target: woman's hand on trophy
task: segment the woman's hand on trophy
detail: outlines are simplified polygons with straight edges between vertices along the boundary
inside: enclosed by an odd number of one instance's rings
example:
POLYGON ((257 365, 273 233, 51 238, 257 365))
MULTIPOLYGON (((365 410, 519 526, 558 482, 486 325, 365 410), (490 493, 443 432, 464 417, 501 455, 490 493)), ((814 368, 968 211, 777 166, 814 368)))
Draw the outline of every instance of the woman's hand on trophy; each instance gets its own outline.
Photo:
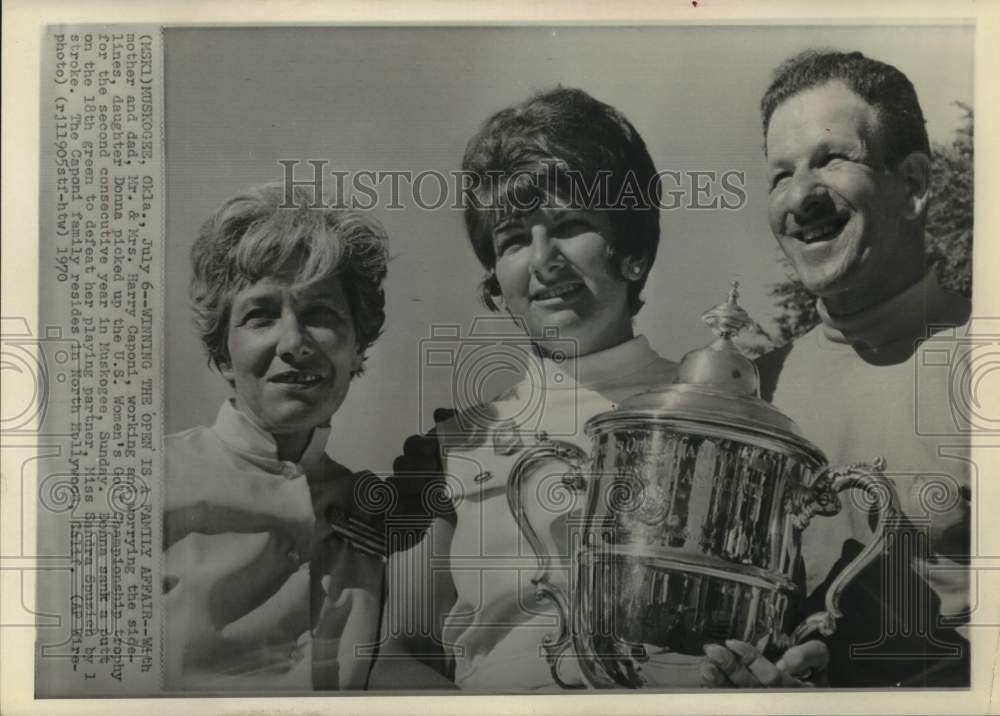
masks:
POLYGON ((822 641, 811 641, 789 648, 775 664, 763 657, 755 647, 743 641, 727 640, 724 646, 710 643, 704 647, 706 658, 701 667, 702 685, 708 688, 789 688, 827 685, 826 671, 829 661, 829 651, 822 641))

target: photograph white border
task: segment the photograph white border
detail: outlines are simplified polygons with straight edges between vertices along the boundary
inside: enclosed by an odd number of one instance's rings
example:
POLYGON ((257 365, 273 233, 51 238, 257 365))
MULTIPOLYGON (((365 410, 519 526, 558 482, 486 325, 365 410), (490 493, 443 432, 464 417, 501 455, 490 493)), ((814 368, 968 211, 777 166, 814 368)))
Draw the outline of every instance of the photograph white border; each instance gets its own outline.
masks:
MULTIPOLYGON (((39 62, 44 25, 55 23, 141 23, 190 25, 323 24, 635 24, 641 22, 676 24, 791 24, 833 22, 840 24, 936 23, 974 19, 976 23, 976 160, 976 232, 981 238, 1000 235, 1000 188, 996 162, 1000 155, 1000 134, 984 128, 1000 128, 1000 90, 990 72, 1000 65, 1000 4, 957 2, 806 3, 721 1, 640 3, 554 2, 475 4, 456 2, 210 2, 92 2, 85 5, 65 1, 10 0, 4 4, 3 41, 3 220, 3 316, 37 316, 37 291, 39 62)), ((154 713, 183 708, 189 714, 398 713, 553 713, 594 714, 626 710, 631 713, 994 713, 1000 684, 996 671, 1000 635, 997 628, 974 629, 972 644, 973 691, 950 691, 786 693, 600 694, 525 697, 463 696, 381 696, 244 699, 185 699, 182 705, 165 699, 77 700, 33 700, 34 628, 8 627, 0 637, 3 653, 0 671, 0 711, 6 714, 154 713)), ((1000 315, 1000 293, 994 277, 1000 262, 1000 241, 976 241, 974 316, 1000 315)), ((988 517, 997 513, 997 492, 976 494, 976 511, 982 518, 977 527, 981 555, 1000 555, 1000 532, 988 517)), ((973 455, 981 468, 997 464, 996 450, 977 450, 973 455)), ((20 499, 13 480, 5 480, 2 499, 20 499)), ((32 515, 25 515, 24 532, 32 541, 35 527, 32 515)), ((33 605, 33 593, 2 595, 33 605)), ((988 483, 990 470, 983 469, 984 483, 988 483)), ((8 526, 0 525, 6 542, 8 526)))

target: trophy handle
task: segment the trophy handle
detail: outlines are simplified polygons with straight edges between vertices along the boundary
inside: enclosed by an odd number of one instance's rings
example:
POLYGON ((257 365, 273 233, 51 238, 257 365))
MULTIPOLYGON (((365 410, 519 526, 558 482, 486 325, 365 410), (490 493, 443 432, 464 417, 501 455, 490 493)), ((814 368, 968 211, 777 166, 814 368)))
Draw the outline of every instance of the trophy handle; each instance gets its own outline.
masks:
POLYGON ((566 689, 583 688, 582 683, 571 683, 561 676, 559 669, 562 655, 570 648, 572 640, 570 621, 572 608, 565 593, 549 579, 554 560, 553 552, 538 535, 527 516, 523 499, 523 485, 525 478, 533 473, 533 468, 540 462, 553 459, 566 463, 569 469, 562 481, 568 490, 581 491, 587 487, 584 477, 584 466, 589 460, 588 454, 581 448, 568 442, 548 439, 543 433, 538 436, 540 444, 523 452, 510 471, 507 484, 507 499, 515 521, 536 555, 539 567, 531 581, 536 588, 535 596, 538 601, 548 599, 556 606, 559 616, 558 633, 544 636, 542 643, 553 678, 559 686, 566 689))
POLYGON ((899 512, 897 493, 894 484, 883 474, 886 464, 884 457, 877 457, 870 463, 854 463, 844 467, 826 468, 806 491, 807 496, 801 510, 794 518, 800 527, 805 527, 813 515, 830 516, 838 514, 841 508, 839 494, 849 489, 863 490, 878 507, 879 515, 872 540, 841 572, 826 591, 825 610, 809 615, 793 632, 791 639, 793 645, 802 643, 805 638, 817 632, 825 636, 833 634, 836 629, 836 620, 843 616, 839 608, 840 597, 844 590, 876 557, 884 545, 887 531, 891 523, 895 522, 899 512))

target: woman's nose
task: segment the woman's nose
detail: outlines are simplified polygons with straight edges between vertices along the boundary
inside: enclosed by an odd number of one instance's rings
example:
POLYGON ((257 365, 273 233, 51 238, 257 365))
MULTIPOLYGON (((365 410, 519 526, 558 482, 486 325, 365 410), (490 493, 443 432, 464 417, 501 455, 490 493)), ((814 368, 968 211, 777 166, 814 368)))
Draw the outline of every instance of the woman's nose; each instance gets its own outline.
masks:
POLYGON ((557 243, 552 237, 547 226, 543 224, 536 224, 531 227, 531 248, 532 270, 539 276, 547 276, 559 270, 564 264, 565 260, 561 253, 557 243))
POLYGON ((278 355, 287 361, 293 361, 300 360, 310 355, 312 351, 310 338, 308 333, 296 315, 289 311, 285 311, 282 316, 279 325, 280 330, 277 348, 278 355))

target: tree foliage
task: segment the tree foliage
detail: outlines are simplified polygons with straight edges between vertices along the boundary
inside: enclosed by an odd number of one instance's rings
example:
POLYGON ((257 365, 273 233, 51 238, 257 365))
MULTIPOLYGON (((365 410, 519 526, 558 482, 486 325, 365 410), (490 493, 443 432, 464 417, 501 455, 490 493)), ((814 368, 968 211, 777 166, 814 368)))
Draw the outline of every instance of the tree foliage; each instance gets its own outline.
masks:
POLYGON ((773 285, 769 294, 774 297, 777 312, 774 318, 780 332, 775 344, 782 345, 807 332, 819 323, 820 319, 816 306, 816 297, 807 291, 803 285, 793 274, 791 265, 783 255, 779 258, 789 273, 787 280, 773 285))
POLYGON ((974 177, 973 144, 973 108, 963 103, 955 103, 964 112, 963 121, 950 145, 935 145, 932 149, 932 196, 927 222, 926 243, 928 260, 936 264, 942 286, 971 297, 972 279, 974 177))
MULTIPOLYGON (((971 297, 972 283, 973 212, 974 191, 973 142, 974 112, 972 107, 960 102, 955 102, 963 113, 963 119, 950 144, 933 143, 931 150, 932 170, 931 197, 926 226, 926 252, 928 263, 935 265, 942 286, 971 297)), ((788 263, 782 255, 781 260, 789 270, 788 280, 772 285, 770 295, 775 298, 775 321, 780 331, 775 343, 781 346, 808 331, 820 321, 814 298, 794 276, 788 263)))

